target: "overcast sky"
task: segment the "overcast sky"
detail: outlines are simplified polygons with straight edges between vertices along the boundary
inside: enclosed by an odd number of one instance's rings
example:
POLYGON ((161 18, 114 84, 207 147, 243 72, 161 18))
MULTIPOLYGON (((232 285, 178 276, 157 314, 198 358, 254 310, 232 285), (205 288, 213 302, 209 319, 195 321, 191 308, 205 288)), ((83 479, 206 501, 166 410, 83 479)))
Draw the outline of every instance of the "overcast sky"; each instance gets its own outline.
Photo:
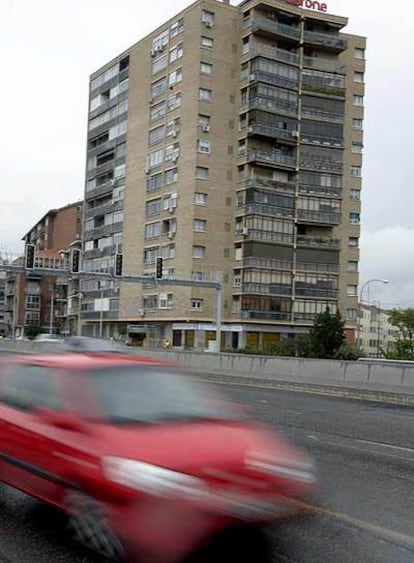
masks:
MULTIPOLYGON (((85 154, 88 78, 92 72, 189 4, 192 0, 153 0, 146 2, 135 0, 73 0, 66 2, 47 0, 0 0, 1 27, 0 46, 2 77, 0 120, 2 128, 0 158, 0 248, 21 249, 21 236, 48 210, 82 198, 85 154)), ((372 278, 387 278, 389 285, 370 284, 369 298, 390 306, 414 306, 414 203, 413 160, 412 62, 414 58, 413 25, 414 5, 411 0, 388 1, 328 0, 328 12, 349 17, 348 32, 368 36, 366 83, 367 81, 363 181, 363 231, 361 245, 361 284, 372 278)))

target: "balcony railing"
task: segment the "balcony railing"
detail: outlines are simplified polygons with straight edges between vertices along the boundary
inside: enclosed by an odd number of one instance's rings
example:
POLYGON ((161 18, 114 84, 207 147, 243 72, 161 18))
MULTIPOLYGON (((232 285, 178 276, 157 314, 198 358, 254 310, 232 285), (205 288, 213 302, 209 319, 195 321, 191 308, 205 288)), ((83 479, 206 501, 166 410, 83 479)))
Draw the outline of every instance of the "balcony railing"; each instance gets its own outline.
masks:
POLYGON ((322 248, 326 248, 339 249, 340 247, 340 239, 329 237, 318 236, 302 235, 298 235, 297 240, 297 244, 300 246, 306 246, 322 248))
POLYGON ((347 71, 347 67, 343 64, 339 64, 338 60, 333 60, 325 59, 317 57, 311 57, 305 56, 303 59, 303 65, 305 68, 309 68, 326 72, 331 72, 345 75, 347 71))
POLYGON ((123 200, 118 200, 116 201, 112 200, 105 204, 97 206, 92 208, 86 209, 85 214, 86 218, 94 217, 100 215, 104 215, 110 212, 121 210, 123 209, 123 200))
POLYGON ((310 31, 305 30, 304 35, 304 42, 332 49, 336 51, 344 51, 347 47, 347 40, 333 35, 321 33, 310 31))
POLYGON ((113 190, 113 186, 114 187, 112 182, 107 182, 91 190, 87 191, 86 192, 86 200, 90 200, 95 198, 99 196, 103 196, 108 194, 112 194, 113 190))
POLYGON ((296 286, 295 291, 295 295, 298 297, 322 298, 329 299, 337 299, 338 295, 338 290, 334 289, 322 288, 302 288, 296 286))
POLYGON ((280 233, 271 231, 267 231, 258 229, 254 229, 248 228, 247 233, 244 237, 249 240, 260 240, 270 242, 276 242, 286 244, 293 244, 293 235, 291 234, 280 233))
POLYGON ((243 27, 249 27, 250 25, 253 33, 260 31, 270 33, 274 35, 277 35, 294 40, 299 41, 300 37, 300 32, 299 28, 280 23, 274 20, 264 17, 257 16, 251 19, 246 20, 243 27))
POLYGON ((269 45, 255 42, 251 47, 247 54, 252 58, 257 56, 261 56, 287 63, 298 65, 300 61, 299 55, 295 53, 269 45))
POLYGON ((291 193, 295 192, 295 183, 291 182, 285 182, 278 180, 273 180, 268 178, 264 178, 259 176, 253 176, 255 177, 248 178, 245 182, 246 187, 265 188, 269 188, 282 191, 283 192, 291 194, 291 193))
POLYGON ((296 168, 296 158, 292 156, 288 156, 283 154, 271 151, 265 151, 257 149, 251 149, 247 151, 247 162, 258 162, 275 166, 279 166, 291 168, 296 168))
POLYGON ((243 261, 241 267, 245 267, 262 268, 268 269, 289 271, 292 270, 293 264, 290 262, 267 258, 251 257, 246 257, 243 261))
POLYGON ((339 272, 339 264, 323 263, 301 262, 296 262, 296 271, 317 272, 331 273, 338 274, 339 272))
POLYGON ((249 77, 249 82, 261 82, 275 86, 277 86, 298 90, 299 86, 299 81, 288 78, 282 75, 277 74, 257 69, 252 71, 252 73, 249 77))
POLYGON ((306 81, 305 78, 302 85, 302 89, 306 91, 314 92, 331 96, 335 96, 344 98, 346 94, 346 89, 338 86, 329 85, 312 81, 306 81))
POLYGON ((309 143, 313 145, 322 146, 328 146, 338 148, 344 148, 344 142, 343 138, 331 137, 315 134, 303 133, 301 135, 301 141, 305 143, 309 143))
POLYGON ((255 319, 259 320, 282 321, 286 321, 291 319, 291 313, 287 312, 266 311, 248 310, 242 310, 240 315, 242 319, 255 319))
POLYGON ((253 135, 284 139, 285 140, 294 141, 297 137, 297 132, 293 130, 281 129, 283 128, 273 126, 265 123, 254 123, 248 126, 247 131, 248 135, 253 135))
POLYGON ((306 184, 299 184, 299 194, 322 196, 320 197, 327 197, 342 198, 342 189, 338 187, 332 187, 318 186, 306 184))
POLYGON ((291 115, 298 116, 298 106, 290 103, 285 100, 279 99, 271 99, 259 97, 256 97, 249 100, 249 108, 253 110, 254 109, 262 110, 291 115))
POLYGON ((292 295, 292 286, 284 284, 272 284, 250 283, 244 283, 242 286, 242 292, 251 294, 272 295, 292 295))
POLYGON ((253 203, 249 203, 240 206, 236 209, 243 209, 246 214, 262 214, 267 215, 284 217, 293 218, 294 214, 294 208, 283 207, 267 204, 253 203))
POLYGON ((344 114, 340 113, 331 112, 317 108, 313 108, 302 106, 301 113, 302 117, 319 120, 337 123, 344 123, 344 114))
POLYGON ((300 167, 306 169, 331 172, 342 173, 343 169, 343 163, 332 159, 325 158, 319 157, 311 153, 301 152, 300 159, 300 167))
POLYGON ((117 232, 122 232, 123 222, 116 222, 118 223, 113 223, 109 225, 105 225, 91 229, 85 231, 84 238, 86 240, 90 240, 101 237, 110 235, 117 232))
POLYGON ((341 214, 339 213, 333 212, 319 211, 299 209, 297 211, 297 217, 299 221, 333 224, 340 224, 341 214))

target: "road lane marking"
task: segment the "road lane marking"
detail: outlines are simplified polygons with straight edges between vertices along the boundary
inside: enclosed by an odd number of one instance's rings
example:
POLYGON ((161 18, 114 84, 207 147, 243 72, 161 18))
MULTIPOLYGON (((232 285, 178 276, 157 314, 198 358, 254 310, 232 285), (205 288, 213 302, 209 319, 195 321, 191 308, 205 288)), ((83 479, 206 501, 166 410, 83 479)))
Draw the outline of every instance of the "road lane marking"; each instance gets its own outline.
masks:
POLYGON ((376 446, 384 447, 398 450, 411 453, 414 454, 414 448, 412 448, 400 446, 379 442, 361 439, 356 439, 357 442, 368 444, 376 446))
POLYGON ((358 528, 374 536, 387 541, 396 545, 410 550, 414 550, 414 537, 379 526, 353 517, 347 514, 302 501, 293 501, 298 507, 310 512, 323 516, 328 516, 344 523, 350 526, 358 528))

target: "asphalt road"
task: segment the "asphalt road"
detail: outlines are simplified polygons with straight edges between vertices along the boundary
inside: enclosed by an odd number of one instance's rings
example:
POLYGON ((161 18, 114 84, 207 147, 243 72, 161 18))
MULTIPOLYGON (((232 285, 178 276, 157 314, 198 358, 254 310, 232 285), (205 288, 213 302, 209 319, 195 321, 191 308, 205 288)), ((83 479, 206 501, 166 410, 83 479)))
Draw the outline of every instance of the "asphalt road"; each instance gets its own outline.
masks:
MULTIPOLYGON (((316 461, 323 491, 311 518, 295 524, 284 524, 270 530, 269 551, 270 562, 320 563, 414 563, 414 410, 362 402, 239 386, 227 387, 222 389, 236 400, 252 408, 259 419, 279 429, 312 455, 316 461)), ((53 510, 7 488, 0 504, 0 562, 27 563, 37 562, 44 563, 90 563, 96 560, 66 537, 64 519, 53 510)), ((225 559, 238 561, 233 555, 225 559)))

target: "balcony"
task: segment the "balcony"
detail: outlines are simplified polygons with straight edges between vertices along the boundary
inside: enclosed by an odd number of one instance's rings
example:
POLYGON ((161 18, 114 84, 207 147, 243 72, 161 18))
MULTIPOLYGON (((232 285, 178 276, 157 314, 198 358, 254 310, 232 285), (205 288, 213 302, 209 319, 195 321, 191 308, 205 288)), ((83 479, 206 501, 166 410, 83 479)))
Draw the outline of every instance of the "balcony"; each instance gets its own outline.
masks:
POLYGON ((244 283, 242 286, 242 292, 250 294, 271 295, 285 295, 292 296, 292 286, 284 284, 272 284, 250 283, 244 283))
MULTIPOLYGON (((274 151, 267 151, 256 149, 248 149, 246 159, 248 163, 255 162, 272 166, 277 167, 281 167, 295 169, 296 167, 296 158, 292 156, 285 155, 274 151)), ((246 156, 242 154, 241 157, 246 156)))
POLYGON ((299 193, 301 194, 315 196, 323 197, 342 198, 342 189, 338 187, 330 187, 320 186, 305 184, 299 184, 299 193))
POLYGON ((341 213, 322 211, 315 211, 311 210, 297 209, 297 218, 298 222, 325 224, 331 224, 339 225, 341 218, 341 213))
POLYGON ((105 203, 105 204, 90 208, 85 210, 85 214, 86 218, 89 218, 101 215, 105 215, 105 214, 123 209, 123 200, 119 200, 115 201, 110 199, 110 202, 105 203))
POLYGON ((340 64, 338 60, 332 60, 315 57, 303 56, 303 67, 311 69, 320 71, 346 75, 347 71, 347 66, 344 64, 340 64))
POLYGON ((246 257, 240 267, 253 268, 263 268, 273 270, 291 271, 293 266, 292 262, 278 260, 266 258, 254 257, 246 257))
POLYGON ((319 248, 340 249, 340 239, 329 237, 320 236, 302 235, 298 235, 297 240, 297 245, 303 247, 315 247, 319 248))
POLYGON ((286 115, 291 115, 297 117, 298 113, 298 106, 281 99, 271 99, 259 97, 256 97, 249 100, 249 109, 253 110, 255 109, 259 110, 263 110, 274 113, 286 115))
POLYGON ((111 245, 104 248, 98 248, 91 250, 89 250, 84 252, 84 259, 88 259, 101 258, 115 255, 115 254, 117 250, 116 246, 112 245, 111 245))
POLYGON ((293 244, 293 234, 280 233, 278 232, 247 228, 245 234, 241 232, 236 233, 236 236, 242 236, 246 240, 258 240, 268 242, 272 242, 286 244, 293 244))
POLYGON ((277 321, 290 321, 291 317, 291 313, 289 312, 264 311, 251 310, 242 310, 240 315, 242 319, 249 319, 277 321))
POLYGON ((250 83, 259 82, 290 89, 295 90, 299 90, 299 81, 297 80, 290 79, 284 76, 277 74, 261 70, 253 70, 253 71, 249 78, 250 83))
POLYGON ((114 185, 113 182, 107 182, 91 190, 87 191, 86 192, 86 200, 88 201, 100 196, 110 195, 112 194, 114 185))
POLYGON ((255 203, 249 203, 238 207, 237 209, 244 210, 244 214, 255 214, 275 216, 291 218, 295 217, 294 216, 294 209, 292 208, 275 206, 275 205, 255 203))
POLYGON ((252 136, 280 139, 287 141, 295 142, 298 136, 297 131, 293 130, 283 129, 279 127, 273 126, 266 123, 259 123, 254 123, 248 126, 247 131, 248 136, 252 136))
POLYGON ((346 94, 346 89, 341 87, 327 84, 324 84, 320 82, 314 81, 306 81, 304 78, 302 85, 302 90, 306 92, 313 92, 330 96, 345 98, 346 94))
POLYGON ((252 44, 252 45, 249 51, 244 54, 252 58, 260 56, 265 57, 269 59, 296 65, 299 65, 300 61, 299 55, 295 53, 269 45, 256 42, 252 44))
POLYGON ((264 188, 269 188, 273 189, 290 194, 295 192, 296 187, 294 182, 285 182, 278 180, 273 180, 268 178, 264 178, 259 176, 249 177, 245 182, 245 187, 264 188))
POLYGON ((331 50, 335 52, 341 52, 347 49, 347 40, 331 34, 322 33, 310 31, 305 30, 303 39, 305 44, 308 44, 316 46, 321 46, 327 49, 331 50))
POLYGON ((344 141, 342 138, 332 137, 314 134, 305 133, 301 133, 301 139, 300 137, 301 142, 310 144, 318 146, 324 146, 338 148, 344 148, 344 141))
POLYGON ((296 297, 307 297, 312 298, 337 299, 338 295, 338 290, 334 289, 326 288, 318 288, 300 287, 296 286, 295 293, 296 297))
POLYGON ((308 118, 314 120, 318 120, 336 123, 343 123, 345 117, 343 113, 337 113, 324 110, 317 108, 302 106, 301 113, 303 118, 308 118))
POLYGON ((114 224, 100 226, 86 231, 84 235, 84 240, 90 240, 106 236, 109 236, 117 232, 122 232, 123 226, 123 222, 113 223, 114 224))
POLYGON ((297 43, 300 39, 300 29, 297 27, 287 25, 265 17, 256 16, 252 18, 247 19, 244 24, 244 27, 250 27, 252 32, 258 34, 262 34, 266 36, 279 36, 297 43))
POLYGON ((301 262, 296 262, 296 271, 307 272, 321 272, 326 273, 339 274, 339 265, 331 263, 323 263, 301 262))
POLYGON ((301 152, 300 157, 300 167, 304 169, 320 171, 327 172, 342 173, 343 169, 343 163, 333 159, 318 157, 314 154, 305 152, 301 152))

